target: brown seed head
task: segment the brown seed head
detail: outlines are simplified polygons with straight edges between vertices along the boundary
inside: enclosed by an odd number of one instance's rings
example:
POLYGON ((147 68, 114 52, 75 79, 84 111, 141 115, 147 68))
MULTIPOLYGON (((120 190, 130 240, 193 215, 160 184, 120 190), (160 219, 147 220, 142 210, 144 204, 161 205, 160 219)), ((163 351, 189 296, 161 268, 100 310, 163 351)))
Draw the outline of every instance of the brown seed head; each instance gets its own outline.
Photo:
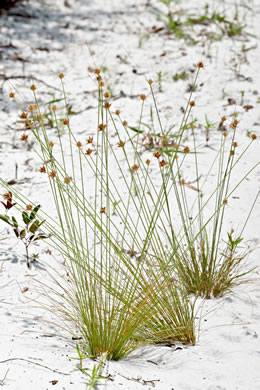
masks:
POLYGON ((64 125, 69 125, 69 119, 64 119, 63 122, 64 125))
POLYGON ((54 142, 50 141, 49 144, 49 145, 52 149, 54 146, 54 142))
POLYGON ((105 92, 104 95, 104 96, 106 99, 110 97, 110 96, 109 92, 105 92))
POLYGON ((87 140, 87 144, 92 144, 93 142, 93 137, 89 137, 87 140))
POLYGON ((98 129, 99 131, 103 131, 106 127, 108 125, 102 123, 98 125, 98 129))
POLYGON ((54 179, 56 177, 57 173, 55 170, 52 170, 49 174, 50 177, 54 179))
POLYGON ((39 171, 42 173, 46 173, 46 169, 45 166, 41 166, 43 167, 40 167, 39 171))
POLYGON ((251 134, 251 138, 252 140, 256 140, 257 137, 256 134, 251 134))
POLYGON ((33 92, 34 90, 35 92, 36 88, 35 84, 32 84, 30 88, 33 92))
POLYGON ((238 147, 238 143, 237 142, 233 142, 233 144, 232 144, 234 148, 238 147))
POLYGON ((120 110, 116 110, 115 113, 115 114, 119 116, 120 114, 120 110))
MULTIPOLYGON (((105 83, 103 81, 99 81, 99 87, 104 87, 105 83)), ((100 77, 101 77, 101 76, 100 75, 100 77)))
POLYGON ((145 94, 141 94, 140 97, 140 99, 143 101, 147 99, 145 98, 147 98, 145 94))
POLYGON ((12 201, 12 194, 9 190, 9 192, 7 192, 3 194, 3 198, 9 201, 12 201))
POLYGON ((32 111, 34 110, 33 105, 29 105, 29 108, 28 106, 29 111, 33 112, 32 111))
POLYGON ((97 79, 98 82, 101 82, 102 80, 102 76, 100 75, 98 75, 96 79, 97 79))
POLYGON ((136 164, 135 163, 132 167, 132 170, 136 172, 139 168, 140 167, 136 164))
POLYGON ((227 117, 226 119, 226 116, 222 116, 221 119, 222 122, 226 121, 227 117))
POLYGON ((127 126, 128 124, 128 122, 124 120, 123 123, 122 121, 123 126, 127 126))
POLYGON ((27 113, 23 112, 20 114, 20 118, 22 119, 26 119, 28 115, 27 113))
POLYGON ((38 121, 42 120, 42 115, 40 114, 37 115, 37 120, 40 120, 38 121))
POLYGON ((203 62, 199 62, 197 65, 198 68, 203 68, 204 66, 203 62))
POLYGON ((235 152, 236 151, 232 150, 230 152, 230 156, 234 156, 235 152))
POLYGON ((79 140, 76 144, 77 147, 80 148, 82 147, 82 144, 79 140))
POLYGON ((158 159, 161 157, 161 153, 159 152, 154 152, 153 155, 155 157, 158 159))
POLYGON ((94 73, 98 75, 100 74, 101 70, 99 68, 95 68, 97 69, 94 69, 94 73))
POLYGON ((85 154, 88 155, 92 155, 90 154, 94 151, 93 150, 89 148, 87 149, 85 154))
POLYGON ((14 92, 10 92, 9 95, 10 98, 14 98, 15 96, 14 92))
POLYGON ((57 106, 55 105, 52 106, 52 110, 54 113, 57 109, 57 106))
POLYGON ((235 129, 237 126, 239 122, 239 121, 235 119, 230 125, 230 128, 235 129))
POLYGON ((107 109, 109 109, 111 105, 111 103, 107 102, 104 103, 104 108, 107 109))
POLYGON ((105 207, 101 207, 100 212, 101 214, 105 214, 106 212, 106 208, 105 207))
POLYGON ((228 134, 227 131, 224 131, 223 134, 224 137, 227 137, 228 134))
POLYGON ((147 166, 148 165, 150 165, 150 161, 151 162, 148 158, 146 161, 147 166))
POLYGON ((195 101, 192 101, 189 103, 191 107, 194 107, 195 105, 195 101))
POLYGON ((30 211, 31 209, 32 211, 33 206, 31 204, 27 204, 29 205, 26 205, 26 210, 30 211))
POLYGON ((167 163, 164 159, 160 161, 160 167, 163 167, 167 165, 167 163))
POLYGON ((33 110, 37 111, 36 110, 38 109, 38 105, 37 104, 33 104, 33 110))
POLYGON ((122 149, 125 145, 125 142, 121 140, 118 142, 118 147, 122 147, 122 149))
POLYGON ((72 177, 66 177, 64 180, 65 185, 66 184, 70 184, 70 183, 72 179, 72 177))
POLYGON ((224 199, 223 201, 223 205, 227 205, 228 202, 227 199, 224 199))
POLYGON ((28 135, 26 134, 22 134, 20 138, 21 141, 25 141, 25 143, 28 139, 28 135))
POLYGON ((60 73, 58 77, 61 79, 63 79, 64 78, 64 74, 62 73, 60 73))
POLYGON ((148 81, 149 85, 152 85, 153 82, 150 78, 148 81))
POLYGON ((184 153, 189 153, 190 152, 190 148, 187 146, 185 146, 183 150, 184 153))

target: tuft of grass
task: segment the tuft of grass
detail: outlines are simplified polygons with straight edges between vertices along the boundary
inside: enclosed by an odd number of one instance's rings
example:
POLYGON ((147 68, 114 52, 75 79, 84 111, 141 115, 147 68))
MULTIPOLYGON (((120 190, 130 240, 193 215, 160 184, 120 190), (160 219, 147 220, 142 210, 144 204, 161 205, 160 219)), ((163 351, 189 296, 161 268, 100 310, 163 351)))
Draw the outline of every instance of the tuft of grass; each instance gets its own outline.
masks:
MULTIPOLYGON (((62 101, 67 111, 62 121, 57 116, 58 107, 52 107, 57 141, 46 127, 35 86, 31 86, 34 102, 33 108, 24 119, 30 128, 29 138, 33 136, 38 146, 35 150, 41 162, 39 174, 46 178, 49 184, 56 213, 53 217, 41 210, 42 219, 51 244, 64 259, 58 270, 51 269, 54 284, 40 283, 48 302, 44 306, 63 317, 62 326, 72 333, 77 329, 83 339, 87 354, 93 356, 104 356, 108 359, 120 360, 138 347, 150 343, 173 343, 177 341, 187 344, 196 344, 194 307, 198 294, 206 297, 221 295, 244 275, 237 273, 237 265, 241 262, 236 253, 243 232, 237 236, 231 235, 219 261, 219 253, 226 204, 232 193, 254 168, 249 171, 236 186, 230 189, 231 175, 248 148, 235 160, 237 118, 231 122, 230 148, 227 159, 225 152, 227 133, 221 134, 216 187, 204 201, 199 169, 199 155, 193 123, 189 118, 196 104, 192 97, 203 62, 197 64, 197 70, 184 113, 178 128, 172 127, 167 131, 162 123, 155 97, 152 80, 147 80, 151 95, 140 94, 140 110, 133 126, 128 125, 120 111, 111 107, 111 97, 102 78, 100 69, 93 70, 98 93, 97 125, 86 140, 77 139, 71 127, 63 74, 59 75, 63 92, 62 101), (144 112, 149 97, 153 103, 150 109, 152 140, 145 156, 140 151, 140 138, 145 129, 144 112), (193 157, 196 175, 195 201, 191 204, 185 188, 193 188, 184 178, 185 160, 193 157), (193 148, 184 144, 184 137, 190 127, 192 131, 193 148), (214 211, 205 219, 205 209, 210 200, 215 198, 214 211), (151 174, 152 169, 157 171, 156 180, 151 174), (213 227, 212 236, 208 228, 211 223, 213 227), (225 278, 217 286, 220 276, 225 278), (205 279, 209 286, 205 287, 205 279)), ((29 201, 12 187, 17 204, 22 206, 29 201)), ((1 179, 2 185, 8 189, 8 184, 1 179)), ((11 92, 10 97, 15 99, 15 95, 11 92)), ((252 136, 249 145, 256 138, 252 136)))

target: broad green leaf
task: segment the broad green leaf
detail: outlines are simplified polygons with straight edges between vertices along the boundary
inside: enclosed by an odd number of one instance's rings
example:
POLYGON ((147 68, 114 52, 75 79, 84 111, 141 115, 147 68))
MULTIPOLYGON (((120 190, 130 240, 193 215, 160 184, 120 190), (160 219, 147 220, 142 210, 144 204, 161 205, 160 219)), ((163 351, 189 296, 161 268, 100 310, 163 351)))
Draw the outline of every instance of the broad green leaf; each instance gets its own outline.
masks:
POLYGON ((29 230, 31 233, 35 233, 38 228, 40 224, 40 221, 39 220, 35 220, 31 226, 30 226, 29 230))
POLYGON ((18 224, 16 218, 12 216, 13 226, 16 228, 18 228, 18 224))
POLYGON ((24 222, 26 225, 30 222, 30 218, 26 212, 24 210, 22 213, 22 217, 24 222))
POLYGON ((42 206, 38 205, 32 210, 32 211, 29 218, 30 218, 30 222, 31 221, 35 218, 36 214, 40 208, 42 206))
POLYGON ((13 226, 11 222, 9 222, 9 216, 5 215, 0 215, 0 219, 1 219, 5 222, 12 226, 13 226))

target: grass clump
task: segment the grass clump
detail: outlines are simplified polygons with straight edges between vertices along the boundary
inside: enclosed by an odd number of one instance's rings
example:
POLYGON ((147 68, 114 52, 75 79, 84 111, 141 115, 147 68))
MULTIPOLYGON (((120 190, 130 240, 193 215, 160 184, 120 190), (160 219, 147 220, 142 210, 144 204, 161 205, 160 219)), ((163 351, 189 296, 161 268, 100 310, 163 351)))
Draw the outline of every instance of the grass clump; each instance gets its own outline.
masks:
MULTIPOLYGON (((135 126, 129 126, 118 109, 113 111, 110 94, 106 90, 100 69, 95 69, 93 73, 97 83, 98 101, 96 130, 84 140, 78 140, 71 128, 68 108, 62 121, 57 116, 58 107, 52 107, 57 140, 47 131, 39 103, 35 84, 31 86, 34 99, 33 108, 24 119, 38 146, 35 150, 41 161, 39 172, 49 182, 56 213, 53 218, 41 209, 46 235, 50 235, 50 242, 63 258, 61 271, 53 269, 53 286, 40 283, 50 301, 45 306, 60 314, 64 320, 63 325, 72 333, 78 330, 85 346, 86 353, 92 356, 104 356, 108 359, 120 360, 138 347, 150 343, 174 343, 195 344, 196 340, 194 307, 198 294, 207 297, 222 293, 244 274, 237 274, 235 265, 239 263, 235 253, 242 236, 233 238, 232 234, 222 257, 222 266, 219 271, 219 246, 224 218, 225 203, 236 187, 230 190, 230 180, 233 169, 245 152, 234 162, 235 135, 237 120, 232 122, 233 130, 230 152, 225 166, 224 163, 226 138, 223 134, 219 154, 219 164, 216 187, 206 201, 202 203, 198 156, 195 133, 193 132, 193 150, 183 144, 184 135, 192 124, 189 119, 196 102, 192 99, 193 87, 180 125, 173 135, 168 133, 163 128, 153 89, 152 80, 147 80, 155 112, 155 127, 159 128, 154 139, 164 138, 158 149, 153 142, 144 155, 140 151, 140 137, 144 130, 144 112, 147 95, 140 93, 140 113, 135 126), (192 206, 186 192, 187 184, 183 178, 183 171, 187 156, 195 158, 197 196, 192 206), (213 213, 204 221, 204 208, 214 195, 216 200, 213 213), (213 221, 213 235, 209 240, 208 225, 213 221), (158 172, 155 181, 152 177, 151 166, 158 172), (221 284, 219 275, 226 279, 221 284)), ((64 83, 64 74, 59 75, 63 93, 61 100, 69 108, 64 83)), ((12 190, 19 205, 27 204, 28 200, 16 191, 12 190)), ((204 65, 199 62, 193 86, 197 83, 199 72, 204 65)), ((1 179, 2 186, 10 187, 1 179)), ((16 98, 12 92, 9 97, 16 98)))

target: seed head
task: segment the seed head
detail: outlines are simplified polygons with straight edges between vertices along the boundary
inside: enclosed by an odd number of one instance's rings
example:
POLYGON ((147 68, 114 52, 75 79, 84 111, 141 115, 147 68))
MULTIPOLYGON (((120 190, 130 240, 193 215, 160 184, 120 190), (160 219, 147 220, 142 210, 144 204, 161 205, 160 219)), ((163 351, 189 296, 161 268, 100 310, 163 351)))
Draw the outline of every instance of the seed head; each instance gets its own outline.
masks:
POLYGON ((10 98, 14 98, 15 97, 15 93, 14 92, 10 92, 9 95, 10 98))
POLYGON ((148 165, 150 165, 150 161, 151 162, 148 158, 146 161, 147 166, 148 165))
POLYGON ((125 145, 125 142, 121 140, 118 142, 118 147, 122 147, 122 149, 125 145))
POLYGON ((37 115, 37 120, 40 120, 38 121, 42 120, 42 115, 40 114, 37 115))
POLYGON ((89 137, 87 140, 87 144, 92 144, 93 142, 93 137, 89 137))
POLYGON ((128 122, 124 120, 122 123, 124 127, 125 125, 125 128, 128 124, 128 122))
POLYGON ((94 73, 98 75, 100 74, 101 70, 99 68, 95 68, 97 69, 94 69, 94 73))
POLYGON ((33 206, 31 204, 27 204, 29 205, 26 205, 26 210, 30 211, 31 209, 32 211, 33 206))
POLYGON ((223 201, 223 205, 227 205, 228 202, 227 199, 224 199, 223 201))
POLYGON ((52 110, 54 113, 57 109, 57 106, 55 105, 52 106, 52 110))
POLYGON ((194 107, 195 105, 195 101, 192 101, 189 103, 191 107, 194 107))
POLYGON ((25 143, 28 139, 28 135, 24 133, 25 134, 22 134, 20 138, 22 140, 20 141, 25 141, 25 143))
POLYGON ((106 212, 106 208, 105 207, 101 207, 100 212, 101 214, 105 214, 106 212))
POLYGON ((239 122, 239 121, 235 119, 229 126, 231 127, 229 128, 235 129, 237 126, 239 122))
POLYGON ((103 124, 99 124, 98 126, 98 130, 100 131, 103 131, 106 127, 108 125, 101 123, 103 124))
POLYGON ((28 108, 30 112, 31 110, 31 113, 34 109, 33 105, 29 105, 29 107, 28 108))
POLYGON ((64 125, 69 125, 69 119, 64 119, 63 122, 64 125))
POLYGON ((227 137, 228 134, 227 131, 224 131, 223 134, 224 137, 227 137))
POLYGON ((160 161, 160 167, 163 167, 167 165, 167 163, 164 159, 160 161))
POLYGON ((9 192, 7 192, 3 194, 3 198, 9 201, 12 201, 12 194, 9 190, 9 192))
POLYGON ((145 94, 141 94, 140 97, 140 99, 143 101, 147 99, 145 98, 147 98, 145 94))
POLYGON ((76 144, 77 147, 80 148, 82 147, 82 144, 79 140, 76 144))
POLYGON ((57 173, 55 170, 52 170, 49 174, 50 177, 54 179, 56 177, 57 173))
POLYGON ((88 155, 92 155, 90 154, 94 151, 93 150, 89 148, 87 149, 85 154, 88 155))
POLYGON ((230 152, 230 156, 234 156, 235 152, 236 151, 232 150, 230 152))
POLYGON ((185 146, 183 150, 184 153, 189 153, 190 152, 190 148, 187 146, 185 146))
POLYGON ((65 185, 66 184, 70 184, 70 183, 72 179, 72 177, 66 177, 64 180, 65 185))
POLYGON ((226 119, 226 116, 222 116, 221 119, 222 122, 226 121, 227 117, 226 119))
POLYGON ((159 152, 154 152, 153 155, 155 157, 158 159, 161 157, 161 153, 159 152))
POLYGON ((105 92, 104 95, 104 96, 106 99, 110 97, 110 96, 109 92, 105 92))
MULTIPOLYGON (((99 87, 104 87, 105 83, 103 81, 99 81, 99 87)), ((101 77, 101 76, 100 75, 100 77, 101 77)))
POLYGON ((58 77, 61 79, 63 79, 64 78, 64 74, 62 73, 60 73, 58 77))
POLYGON ((149 85, 152 85, 153 82, 150 78, 148 81, 149 85))
POLYGON ((132 170, 136 172, 139 168, 140 167, 136 164, 135 163, 132 167, 132 170))
POLYGON ((252 134, 251 137, 252 140, 256 140, 257 137, 256 134, 252 134))
POLYGON ((28 115, 27 113, 23 112, 20 114, 20 118, 22 119, 26 119, 28 115))
POLYGON ((100 75, 98 75, 96 79, 98 80, 96 81, 100 81, 98 82, 102 81, 102 76, 100 75))
POLYGON ((45 166, 41 166, 43 167, 40 167, 39 171, 42 173, 46 173, 46 169, 45 166))
POLYGON ((109 102, 105 102, 104 104, 104 108, 107 109, 109 109, 111 105, 109 102))
POLYGON ((50 141, 49 144, 49 145, 52 149, 54 146, 54 142, 50 141))
POLYGON ((115 114, 119 116, 120 114, 120 110, 116 110, 115 113, 115 114))
POLYGON ((238 143, 237 142, 233 142, 233 144, 232 144, 234 148, 238 147, 238 143))
POLYGON ((35 84, 32 84, 30 88, 33 92, 34 90, 35 92, 36 88, 35 84))
POLYGON ((197 65, 198 68, 203 68, 204 66, 205 65, 201 62, 200 61, 197 65))

